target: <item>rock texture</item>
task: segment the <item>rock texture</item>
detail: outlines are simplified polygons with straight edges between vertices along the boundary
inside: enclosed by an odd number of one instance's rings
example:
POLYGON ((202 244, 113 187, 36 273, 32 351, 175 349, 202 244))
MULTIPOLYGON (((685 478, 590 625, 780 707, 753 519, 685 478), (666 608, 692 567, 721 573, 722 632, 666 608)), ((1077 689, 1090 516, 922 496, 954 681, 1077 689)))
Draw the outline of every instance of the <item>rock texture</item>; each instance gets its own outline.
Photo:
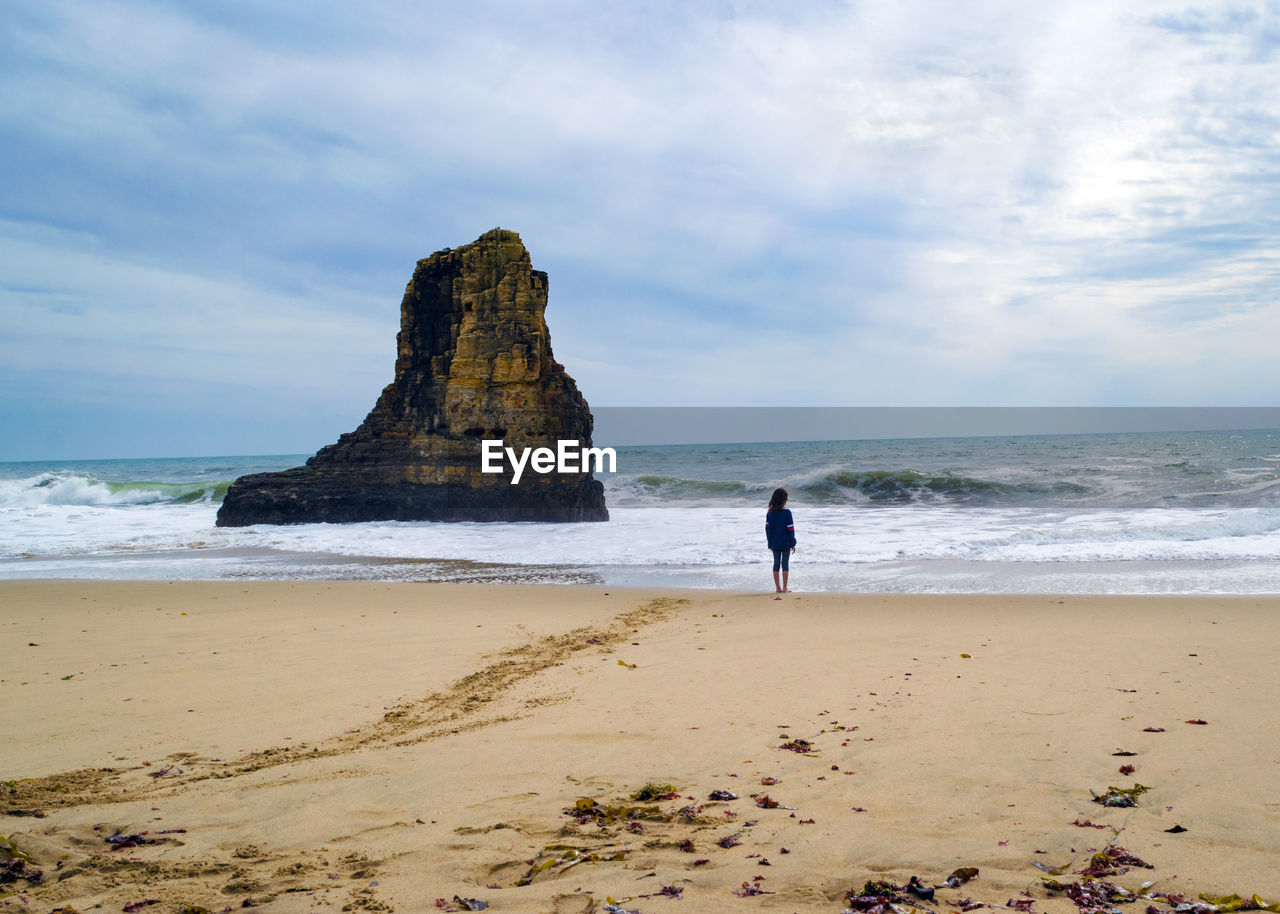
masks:
POLYGON ((395 376, 361 426, 320 451, 301 468, 242 477, 231 486, 217 515, 218 526, 387 520, 508 521, 607 521, 602 484, 589 474, 524 473, 518 485, 512 485, 509 464, 504 475, 481 474, 481 439, 503 439, 507 447, 554 447, 558 439, 574 439, 590 447, 593 419, 573 380, 553 358, 544 312, 547 304, 547 274, 532 269, 529 255, 517 233, 496 228, 465 247, 444 250, 418 262, 402 302, 395 376))

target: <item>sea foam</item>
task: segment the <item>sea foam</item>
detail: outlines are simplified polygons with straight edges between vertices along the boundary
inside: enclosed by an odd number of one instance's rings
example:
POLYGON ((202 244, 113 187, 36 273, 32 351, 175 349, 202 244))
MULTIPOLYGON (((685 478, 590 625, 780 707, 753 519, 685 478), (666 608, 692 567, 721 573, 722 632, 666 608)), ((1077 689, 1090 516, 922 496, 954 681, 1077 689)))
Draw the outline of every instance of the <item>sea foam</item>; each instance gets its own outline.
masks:
POLYGON ((523 579, 753 588, 768 577, 763 514, 769 494, 777 485, 789 489, 800 547, 792 567, 796 587, 830 590, 1011 590, 1044 588, 1075 592, 1280 592, 1280 474, 1276 458, 1280 432, 1187 435, 1089 436, 934 441, 850 442, 618 449, 619 473, 604 476, 611 520, 604 524, 376 523, 215 528, 214 515, 227 483, 238 474, 295 466, 302 458, 229 458, 104 462, 83 466, 0 465, 0 577, 356 577, 370 579, 476 579, 478 567, 523 579))

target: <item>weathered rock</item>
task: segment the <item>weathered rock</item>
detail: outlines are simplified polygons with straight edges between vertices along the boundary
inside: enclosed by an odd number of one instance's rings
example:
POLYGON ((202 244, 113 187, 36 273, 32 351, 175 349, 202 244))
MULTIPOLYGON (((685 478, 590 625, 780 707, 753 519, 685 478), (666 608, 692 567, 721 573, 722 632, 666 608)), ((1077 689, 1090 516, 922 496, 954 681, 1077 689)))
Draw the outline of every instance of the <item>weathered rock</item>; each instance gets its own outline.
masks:
POLYGON ((607 521, 602 484, 590 474, 524 473, 516 486, 509 471, 500 475, 481 473, 481 439, 502 439, 507 447, 555 447, 558 440, 571 439, 590 447, 593 419, 573 380, 553 358, 546 321, 547 275, 531 268, 530 256, 516 233, 496 228, 465 247, 443 250, 419 262, 403 296, 395 376, 361 426, 320 451, 301 468, 242 477, 231 486, 217 515, 218 526, 387 520, 510 521, 607 521))

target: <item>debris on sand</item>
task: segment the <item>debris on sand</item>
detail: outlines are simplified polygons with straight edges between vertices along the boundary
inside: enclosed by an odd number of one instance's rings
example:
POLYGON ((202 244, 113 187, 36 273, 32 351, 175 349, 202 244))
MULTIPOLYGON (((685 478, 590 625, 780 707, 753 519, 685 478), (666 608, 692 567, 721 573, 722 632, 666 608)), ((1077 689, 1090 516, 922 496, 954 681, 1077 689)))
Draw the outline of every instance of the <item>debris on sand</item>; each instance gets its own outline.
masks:
POLYGON ((677 799, 679 795, 678 789, 673 784, 662 784, 650 782, 632 795, 631 799, 640 802, 651 802, 655 800, 666 800, 677 799))
POLYGON ((20 857, 16 857, 0 863, 0 885, 5 885, 15 883, 20 880, 24 881, 30 885, 38 885, 44 882, 43 871, 29 866, 28 861, 20 857))
POLYGON ((773 799, 767 794, 755 798, 755 803, 757 807, 765 809, 781 809, 794 810, 795 807, 783 805, 773 799))
POLYGON ((1152 788, 1136 783, 1132 788, 1121 788, 1109 786, 1106 792, 1100 795, 1092 792, 1094 802, 1107 807, 1138 807, 1137 798, 1152 788))
MULTIPOLYGON (((749 897, 768 894, 776 894, 775 892, 764 890, 760 888, 758 884, 745 881, 741 883, 741 888, 733 892, 734 895, 740 897, 749 897)), ((756 880, 763 879, 763 877, 756 876, 756 880)))
POLYGON ((624 805, 625 804, 605 805, 593 798, 580 798, 571 809, 565 810, 565 814, 573 818, 578 825, 593 823, 601 826, 617 824, 625 824, 630 821, 640 820, 657 821, 670 821, 671 816, 656 806, 624 805))
POLYGON ((535 878, 546 873, 558 875, 581 863, 612 862, 626 860, 627 850, 618 850, 610 854, 602 848, 593 849, 562 844, 553 844, 546 847, 531 863, 529 870, 515 884, 519 886, 526 886, 532 883, 535 878))
POLYGON ((1109 845, 1093 855, 1088 865, 1080 871, 1081 875, 1095 877, 1121 875, 1134 868, 1154 869, 1153 865, 1130 853, 1123 847, 1116 845, 1109 845))
POLYGON ((780 745, 778 748, 802 754, 812 753, 817 751, 815 746, 807 740, 803 739, 794 739, 780 745))

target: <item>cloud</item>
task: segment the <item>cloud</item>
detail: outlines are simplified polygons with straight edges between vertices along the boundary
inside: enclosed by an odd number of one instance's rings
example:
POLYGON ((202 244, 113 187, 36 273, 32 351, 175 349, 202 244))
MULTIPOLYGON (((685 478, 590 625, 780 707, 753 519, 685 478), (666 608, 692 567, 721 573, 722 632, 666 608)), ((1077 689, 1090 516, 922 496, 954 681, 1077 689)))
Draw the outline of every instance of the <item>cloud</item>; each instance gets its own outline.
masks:
POLYGON ((113 291, 96 312, 131 327, 156 325, 178 299, 252 303, 221 309, 219 335, 172 335, 168 361, 143 332, 119 346, 127 361, 217 379, 230 363, 254 382, 304 386, 301 376, 267 371, 271 338, 288 332, 323 354, 355 326, 363 378, 385 374, 399 293, 415 259, 499 225, 518 230, 551 280, 550 322, 557 352, 594 403, 1272 403, 1280 381, 1264 342, 1276 328, 1278 36, 1256 3, 944 4, 766 4, 481 3, 429 10, 404 2, 285 4, 52 1, 20 6, 0 46, 0 167, 19 177, 0 192, 0 213, 25 241, 44 229, 39 255, 6 245, 2 256, 23 261, 22 287, 0 300, 20 317, 22 372, 58 371, 71 351, 63 318, 33 301, 82 302, 105 274, 113 291), (117 269, 88 271, 78 292, 63 288, 91 248, 117 269), (791 364, 782 381, 760 365, 791 364))
POLYGON ((394 324, 358 292, 319 285, 286 294, 234 278, 202 275, 108 253, 90 236, 0 221, 0 260, 7 265, 0 288, 6 320, 0 336, 0 389, 7 429, 4 457, 30 455, 56 432, 57 455, 137 456, 184 453, 173 439, 180 429, 185 441, 204 441, 204 453, 239 451, 243 429, 252 428, 259 446, 274 452, 295 452, 303 441, 348 430, 365 414, 381 386, 392 379, 394 324), (279 433, 282 427, 294 433, 293 443, 279 433), (311 416, 309 435, 299 417, 311 416))
MULTIPOLYGON (((230 375, 247 384, 279 384, 309 370, 317 356, 342 354, 360 366, 372 355, 383 354, 387 324, 359 317, 360 296, 332 288, 312 289, 311 296, 277 294, 231 279, 211 278, 144 263, 115 260, 68 233, 35 233, 38 237, 22 237, 23 226, 0 222, 0 254, 9 265, 3 290, 10 307, 3 340, 5 363, 20 370, 91 370, 109 374, 118 365, 130 374, 146 374, 159 384, 171 379, 215 382, 230 375)), ((312 379, 323 389, 336 382, 330 376, 312 379)))

